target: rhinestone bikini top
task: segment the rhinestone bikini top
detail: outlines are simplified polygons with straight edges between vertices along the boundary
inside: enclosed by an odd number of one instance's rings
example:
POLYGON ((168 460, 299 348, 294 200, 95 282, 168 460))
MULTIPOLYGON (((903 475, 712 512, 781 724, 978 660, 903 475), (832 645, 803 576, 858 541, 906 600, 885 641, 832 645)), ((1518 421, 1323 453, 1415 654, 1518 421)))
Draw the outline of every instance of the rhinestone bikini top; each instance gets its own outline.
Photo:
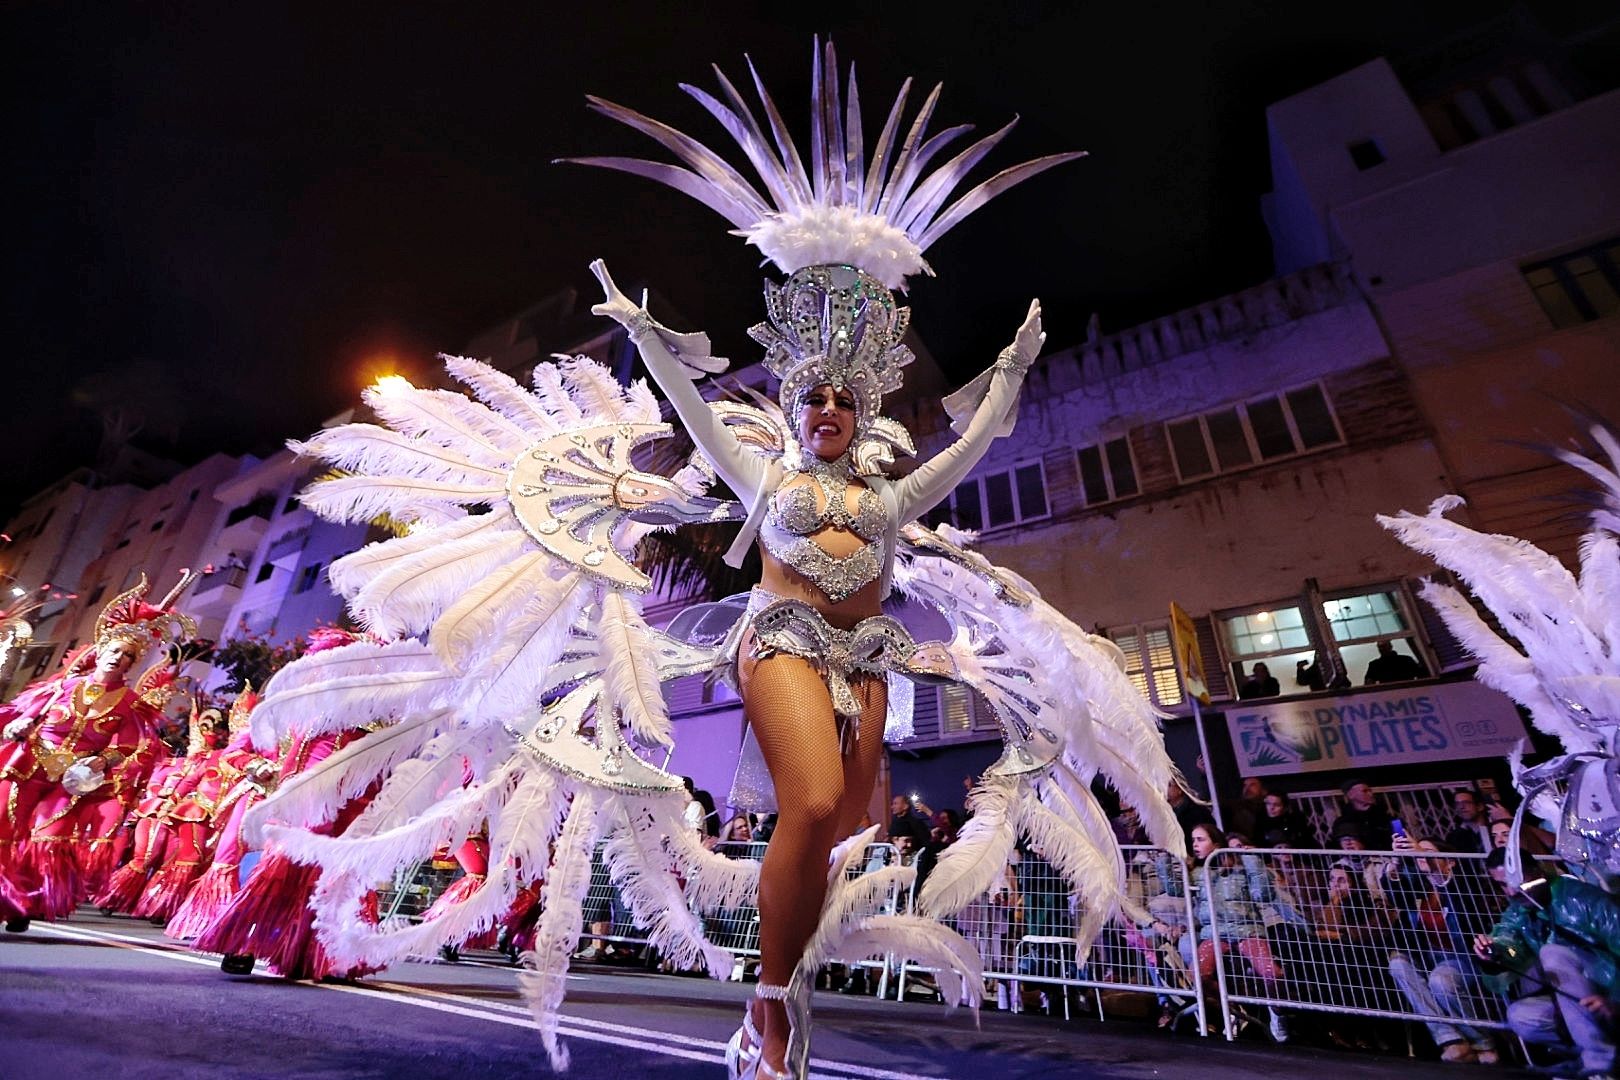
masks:
POLYGON ((846 492, 852 473, 847 456, 830 463, 808 456, 802 472, 816 482, 788 489, 785 481, 773 497, 760 530, 760 539, 768 552, 815 584, 832 602, 839 602, 880 577, 883 565, 881 544, 888 522, 888 511, 877 492, 863 485, 854 515, 848 511, 846 492), (849 555, 833 555, 814 541, 812 535, 828 527, 845 529, 867 542, 849 555), (822 505, 818 509, 818 488, 822 505))

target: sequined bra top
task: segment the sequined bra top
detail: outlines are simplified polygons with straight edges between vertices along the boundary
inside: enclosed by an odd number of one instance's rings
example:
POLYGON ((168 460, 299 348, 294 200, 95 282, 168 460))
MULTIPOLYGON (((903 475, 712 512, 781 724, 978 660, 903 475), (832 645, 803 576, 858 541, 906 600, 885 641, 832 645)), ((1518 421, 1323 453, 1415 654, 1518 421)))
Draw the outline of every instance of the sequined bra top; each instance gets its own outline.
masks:
POLYGON ((804 470, 816 483, 788 487, 785 481, 772 498, 758 535, 767 551, 817 586, 835 604, 882 576, 882 542, 888 523, 888 511, 877 492, 863 485, 854 515, 848 511, 846 489, 851 475, 847 466, 840 461, 825 467, 804 470), (846 529, 867 543, 845 556, 834 555, 815 542, 813 535, 828 527, 846 529))

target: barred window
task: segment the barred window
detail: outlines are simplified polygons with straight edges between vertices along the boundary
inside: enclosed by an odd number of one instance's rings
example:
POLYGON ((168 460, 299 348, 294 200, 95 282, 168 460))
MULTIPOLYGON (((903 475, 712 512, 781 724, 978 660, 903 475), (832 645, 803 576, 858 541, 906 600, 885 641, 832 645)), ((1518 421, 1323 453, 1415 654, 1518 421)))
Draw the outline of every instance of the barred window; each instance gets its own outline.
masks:
POLYGON ((1107 634, 1125 655, 1127 676, 1143 695, 1160 707, 1173 707, 1181 704, 1184 698, 1175 663, 1174 650, 1168 624, 1135 624, 1108 629, 1107 634))
POLYGON ((1134 462, 1127 439, 1121 437, 1078 450, 1077 455, 1082 487, 1087 505, 1095 505, 1136 495, 1139 491, 1134 462))
POLYGON ((1240 469, 1342 443, 1343 439, 1324 389, 1315 382, 1283 392, 1166 423, 1166 429, 1179 477, 1184 481, 1240 469))

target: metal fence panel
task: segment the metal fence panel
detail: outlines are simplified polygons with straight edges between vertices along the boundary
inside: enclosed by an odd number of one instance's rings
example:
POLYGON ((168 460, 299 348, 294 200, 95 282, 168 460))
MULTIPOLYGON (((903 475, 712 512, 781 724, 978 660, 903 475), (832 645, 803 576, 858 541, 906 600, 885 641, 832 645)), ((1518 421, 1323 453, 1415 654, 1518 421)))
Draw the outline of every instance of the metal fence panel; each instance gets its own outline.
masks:
POLYGON ((1504 1029, 1505 1000, 1473 958, 1473 937, 1489 931, 1507 904, 1505 892, 1486 872, 1484 855, 1417 851, 1375 852, 1221 849, 1189 873, 1200 921, 1198 956, 1202 970, 1217 983, 1228 1038, 1235 1036, 1234 1006, 1257 1005, 1286 1010, 1315 1010, 1425 1022, 1438 1045, 1464 1040, 1478 1048, 1494 1043, 1493 1030, 1504 1029))

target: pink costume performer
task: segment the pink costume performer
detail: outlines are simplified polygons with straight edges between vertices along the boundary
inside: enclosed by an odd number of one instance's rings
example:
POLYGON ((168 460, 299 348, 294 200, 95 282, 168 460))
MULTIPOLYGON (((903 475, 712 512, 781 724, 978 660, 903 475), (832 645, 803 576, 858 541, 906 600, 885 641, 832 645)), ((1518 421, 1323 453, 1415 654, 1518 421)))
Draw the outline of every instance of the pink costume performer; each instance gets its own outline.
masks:
POLYGON ((221 803, 255 755, 242 745, 226 746, 229 735, 226 718, 215 708, 204 711, 201 732, 206 750, 192 755, 198 757, 197 780, 186 790, 179 791, 166 819, 172 835, 160 865, 151 878, 134 911, 134 915, 166 922, 178 909, 211 860, 221 803))
POLYGON ((93 902, 107 913, 132 914, 140 895, 166 848, 171 830, 165 817, 173 805, 176 789, 186 779, 188 770, 194 763, 189 755, 160 758, 150 776, 144 792, 125 822, 133 831, 133 852, 129 860, 112 874, 104 888, 93 897, 93 902))
POLYGON ((169 609, 192 576, 188 573, 157 607, 144 602, 147 580, 110 602, 98 618, 91 671, 62 679, 44 696, 33 697, 4 728, 4 736, 12 741, 0 763, 0 804, 6 809, 0 847, 0 889, 9 928, 25 929, 29 918, 60 919, 102 888, 121 854, 124 819, 143 791, 161 750, 156 728, 159 709, 148 697, 174 678, 173 670, 149 670, 132 688, 126 676, 152 645, 188 636, 196 630, 190 619, 169 609))
POLYGON ((134 914, 151 877, 166 855, 174 834, 173 811, 178 802, 197 786, 215 753, 208 730, 219 717, 217 710, 204 710, 193 724, 186 755, 159 760, 148 782, 144 794, 130 814, 134 836, 134 851, 129 861, 115 871, 92 901, 107 912, 134 914))
POLYGON ((166 926, 164 934, 179 939, 194 938, 216 920, 240 890, 240 863, 247 850, 241 836, 242 817, 273 788, 279 769, 278 762, 259 753, 248 730, 248 719, 259 697, 249 686, 240 693, 231 708, 229 718, 230 743, 225 755, 240 772, 226 788, 215 811, 216 832, 213 841, 213 860, 208 870, 197 880, 166 926))
MULTIPOLYGON (((287 979, 315 979, 364 973, 364 968, 336 969, 314 934, 314 916, 309 907, 320 867, 298 864, 272 847, 251 873, 242 888, 216 920, 202 932, 192 946, 199 951, 223 954, 221 969, 232 974, 250 973, 254 958, 264 958, 272 972, 287 979)), ((277 789, 286 789, 291 780, 367 734, 363 727, 311 735, 295 734, 280 760, 277 789)), ((360 814, 369 799, 367 793, 342 802, 325 822, 313 830, 325 835, 339 835, 360 814)), ((311 636, 310 654, 358 641, 352 633, 325 628, 311 636)))

